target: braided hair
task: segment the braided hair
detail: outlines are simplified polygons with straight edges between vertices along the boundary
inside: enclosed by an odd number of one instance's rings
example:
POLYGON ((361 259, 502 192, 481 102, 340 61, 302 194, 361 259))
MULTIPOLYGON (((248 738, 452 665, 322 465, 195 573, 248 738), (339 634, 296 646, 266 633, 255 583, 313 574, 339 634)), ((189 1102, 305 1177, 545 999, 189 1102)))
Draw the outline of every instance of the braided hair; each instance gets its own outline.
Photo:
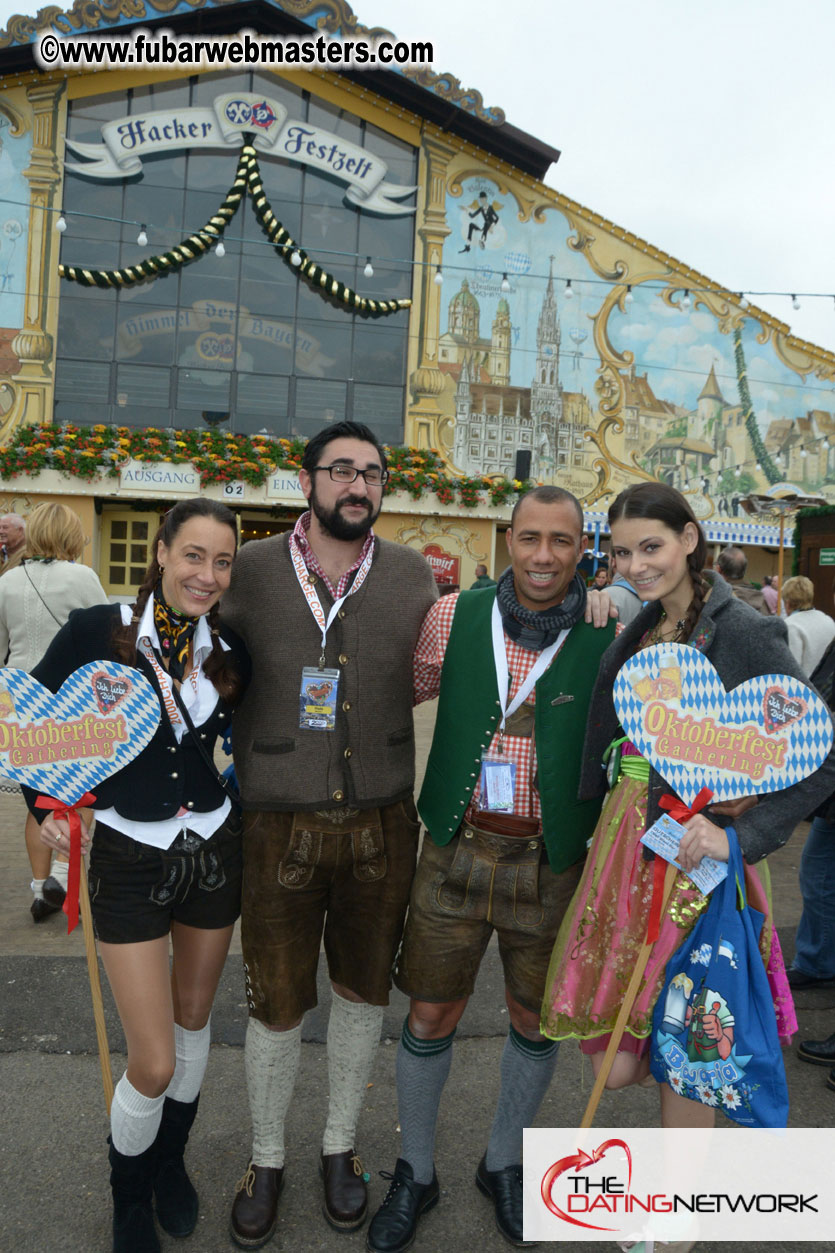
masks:
MULTIPOLYGON (((117 620, 111 640, 115 658, 126 665, 135 666, 137 655, 136 646, 138 627, 148 601, 159 584, 162 572, 157 557, 158 545, 161 540, 169 548, 183 525, 193 517, 206 517, 230 528, 235 538, 233 547, 237 548, 237 527, 235 514, 220 502, 202 498, 194 498, 179 502, 168 511, 151 544, 151 559, 133 605, 131 620, 127 625, 117 620)), ((241 676, 232 654, 222 647, 219 635, 219 607, 217 601, 206 615, 212 638, 212 650, 204 663, 203 670, 225 702, 234 703, 241 692, 241 676)))
POLYGON ((628 487, 621 492, 609 508, 608 519, 610 527, 620 519, 641 518, 659 521, 680 536, 689 522, 696 528, 698 538, 696 546, 686 559, 692 586, 692 597, 684 620, 683 639, 688 640, 692 634, 700 616, 709 587, 702 574, 707 558, 707 544, 702 530, 689 504, 682 494, 667 484, 655 481, 645 481, 628 487))

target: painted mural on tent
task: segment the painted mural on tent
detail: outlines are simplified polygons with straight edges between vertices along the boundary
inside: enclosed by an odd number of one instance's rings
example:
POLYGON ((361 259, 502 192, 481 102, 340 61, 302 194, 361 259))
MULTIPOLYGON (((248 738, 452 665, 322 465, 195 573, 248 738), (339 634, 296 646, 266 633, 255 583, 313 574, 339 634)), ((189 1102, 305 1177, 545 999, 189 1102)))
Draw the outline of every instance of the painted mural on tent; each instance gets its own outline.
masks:
MULTIPOLYGON (((20 127, 15 125, 15 113, 11 108, 4 110, 0 100, 0 188, 4 189, 0 209, 0 379, 16 373, 19 363, 10 346, 23 325, 27 259, 30 188, 23 172, 30 160, 32 143, 31 129, 21 134, 20 127)), ((2 399, 0 399, 0 416, 2 416, 2 399)))
POLYGON ((802 493, 819 493, 835 499, 835 400, 831 379, 807 357, 793 368, 781 355, 778 335, 720 292, 688 293, 683 278, 647 256, 637 263, 634 244, 623 243, 622 259, 611 265, 614 238, 606 240, 608 265, 593 257, 596 234, 584 233, 575 215, 543 203, 535 209, 487 175, 473 174, 448 183, 437 359, 443 379, 438 430, 443 453, 462 473, 513 476, 518 450, 531 453, 531 479, 561 484, 598 509, 626 483, 642 477, 660 478, 687 492, 699 517, 740 515, 743 496, 785 484, 802 493))

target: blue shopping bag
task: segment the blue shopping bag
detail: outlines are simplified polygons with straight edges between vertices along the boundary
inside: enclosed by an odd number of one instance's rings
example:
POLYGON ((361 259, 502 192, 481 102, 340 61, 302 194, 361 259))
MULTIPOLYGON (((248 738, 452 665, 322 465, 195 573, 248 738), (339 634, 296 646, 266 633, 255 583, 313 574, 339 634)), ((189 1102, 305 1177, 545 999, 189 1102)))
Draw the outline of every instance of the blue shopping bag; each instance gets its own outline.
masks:
POLYGON ((788 1112, 788 1092, 771 992, 758 943, 764 915, 747 905, 742 857, 736 833, 732 827, 726 829, 730 847, 728 875, 712 892, 709 906, 687 938, 668 963, 664 987, 652 1015, 651 1066, 653 1076, 687 1098, 721 1109, 730 1119, 749 1127, 786 1127, 788 1112))

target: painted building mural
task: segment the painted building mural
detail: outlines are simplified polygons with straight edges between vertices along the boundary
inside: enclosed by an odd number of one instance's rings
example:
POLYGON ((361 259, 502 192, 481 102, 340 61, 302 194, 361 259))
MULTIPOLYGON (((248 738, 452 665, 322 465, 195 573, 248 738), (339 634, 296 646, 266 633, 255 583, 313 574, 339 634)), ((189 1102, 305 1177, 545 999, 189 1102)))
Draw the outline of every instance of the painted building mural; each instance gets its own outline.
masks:
MULTIPOLYGON (((435 433, 441 449, 458 472, 513 476, 518 451, 530 453, 531 479, 561 484, 598 509, 630 479, 658 477, 687 492, 701 518, 741 516, 740 499, 752 492, 791 490, 835 499, 835 454, 830 444, 835 428, 832 355, 789 341, 776 323, 692 272, 674 270, 641 242, 591 222, 591 215, 557 196, 533 200, 528 189, 481 173, 459 177, 451 160, 444 203, 443 284, 438 315, 435 433)), ((424 355, 433 355, 425 333, 432 320, 424 316, 424 355)))
MULTIPOLYGON (((789 490, 835 499, 835 355, 791 339, 788 328, 642 240, 405 108, 395 121, 384 98, 337 75, 264 72, 239 81, 209 74, 175 82, 144 75, 99 74, 75 81, 35 74, 0 84, 0 441, 22 425, 99 414, 104 423, 154 427, 209 424, 246 435, 303 436, 344 415, 365 416, 390 443, 437 450, 453 475, 512 479, 529 456, 529 478, 568 487, 595 513, 633 479, 659 477, 688 492, 699 517, 732 520, 747 493, 789 490), (263 97, 276 123, 320 129, 364 166, 392 170, 380 187, 393 197, 384 212, 326 170, 306 167, 278 140, 258 146, 265 186, 293 235, 349 288, 412 304, 375 325, 303 288, 295 272, 262 266, 260 225, 244 214, 236 226, 244 246, 223 258, 213 249, 175 276, 123 290, 80 290, 58 278, 58 264, 129 266, 200 226, 230 186, 236 150, 159 152, 123 178, 113 171, 85 197, 95 180, 71 167, 101 159, 103 136, 159 112, 213 108, 219 125, 242 100, 260 108, 263 97), (187 159, 204 191, 160 175, 167 160, 179 179, 187 159), (61 206, 78 218, 62 240, 53 227, 61 206), (112 219, 89 226, 93 193, 112 219), (245 302, 230 275, 234 265, 249 285, 245 302), (149 247, 138 247, 136 222, 148 223, 149 247), (85 355, 75 343, 80 335, 95 347, 85 355)), ((418 81, 492 128, 504 117, 448 76, 430 74, 418 81)), ((326 19, 333 34, 363 30, 340 0, 332 0, 326 19)), ((163 7, 159 0, 139 0, 130 14, 112 16, 113 24, 130 26, 163 7)), ((298 0, 291 11, 314 25, 319 9, 298 0)), ((95 5, 72 20, 105 21, 95 5)))

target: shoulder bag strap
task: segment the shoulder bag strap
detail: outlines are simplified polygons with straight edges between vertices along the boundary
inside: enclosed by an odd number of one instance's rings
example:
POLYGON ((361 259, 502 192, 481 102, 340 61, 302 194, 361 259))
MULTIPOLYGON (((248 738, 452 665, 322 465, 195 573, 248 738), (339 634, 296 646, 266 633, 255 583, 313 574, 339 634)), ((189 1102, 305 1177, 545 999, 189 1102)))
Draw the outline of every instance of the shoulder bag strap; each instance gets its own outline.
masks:
POLYGON ((170 687, 176 703, 196 747, 204 762, 213 776, 233 803, 239 806, 241 805, 241 797, 239 793, 223 775, 218 769, 207 748, 196 729, 192 720, 182 700, 179 692, 173 680, 170 680, 170 687))
POLYGON ((50 608, 32 579, 25 562, 22 567, 31 585, 35 591, 39 599, 60 629, 63 624, 56 616, 50 608))

